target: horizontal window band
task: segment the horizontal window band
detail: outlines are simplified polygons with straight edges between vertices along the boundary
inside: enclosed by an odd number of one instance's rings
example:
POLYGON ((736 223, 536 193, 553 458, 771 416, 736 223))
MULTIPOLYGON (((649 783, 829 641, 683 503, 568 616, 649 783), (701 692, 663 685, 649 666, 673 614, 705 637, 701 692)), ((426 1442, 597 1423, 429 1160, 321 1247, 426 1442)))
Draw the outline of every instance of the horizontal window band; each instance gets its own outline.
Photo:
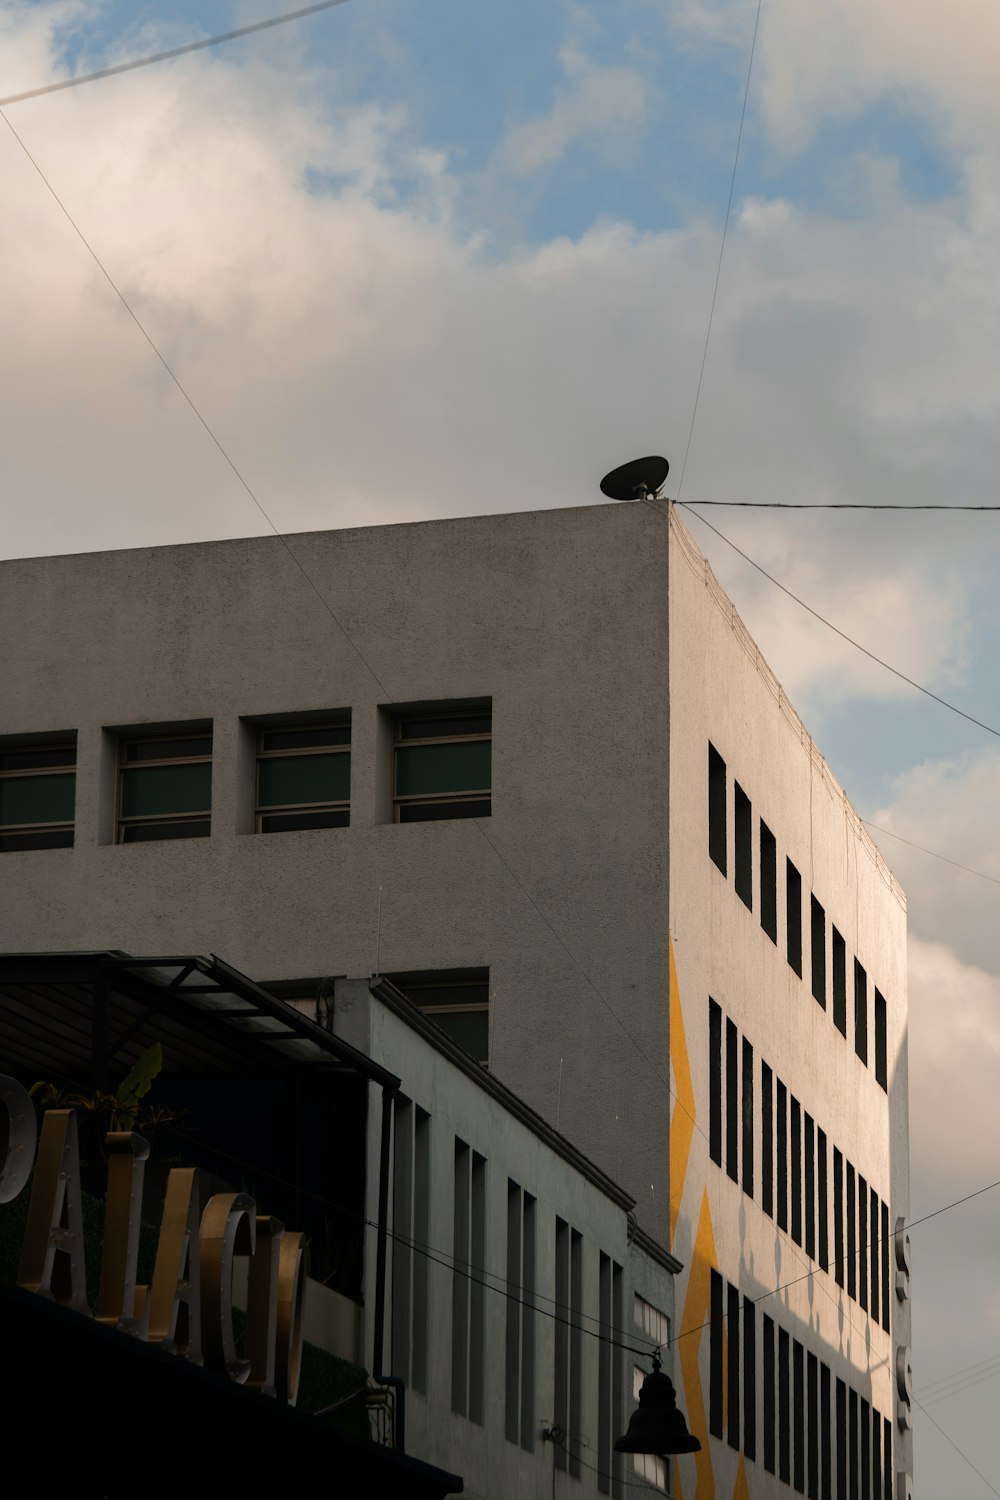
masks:
POLYGON ((490 797, 492 789, 488 786, 459 792, 431 792, 396 795, 393 800, 395 805, 401 805, 451 801, 459 802, 490 797))
POLYGON ((0 819, 0 830, 4 835, 30 831, 72 831, 74 827, 74 821, 63 819, 56 820, 34 820, 17 823, 5 823, 0 819))
POLYGON ((121 815, 118 820, 120 825, 125 826, 138 823, 170 822, 187 821, 198 819, 209 819, 211 815, 211 808, 192 809, 181 812, 175 812, 159 814, 151 813, 147 814, 121 815))
POLYGON ((264 760, 285 759, 291 757, 333 755, 349 755, 351 751, 351 743, 339 744, 324 744, 313 746, 306 746, 287 749, 260 749, 257 753, 257 759, 264 760))
POLYGON ((255 809, 255 815, 259 816, 265 814, 283 812, 294 812, 314 810, 319 811, 337 811, 349 809, 350 805, 349 799, 331 799, 327 800, 311 800, 298 803, 260 803, 255 809))
POLYGON ((350 823, 349 807, 341 809, 331 810, 319 810, 284 813, 265 813, 259 816, 256 831, 261 834, 289 831, 301 831, 348 827, 350 823))
POLYGON ((489 799, 462 801, 445 801, 435 800, 406 804, 395 808, 398 823, 408 823, 422 821, 440 821, 491 816, 491 803, 489 799))
POLYGON ((0 829, 0 852, 19 852, 44 849, 73 847, 74 841, 73 827, 67 828, 16 832, 0 829))
POLYGON ((159 841, 195 837, 209 837, 211 830, 210 818, 200 819, 129 823, 119 829, 119 842, 123 844, 147 841, 159 841))

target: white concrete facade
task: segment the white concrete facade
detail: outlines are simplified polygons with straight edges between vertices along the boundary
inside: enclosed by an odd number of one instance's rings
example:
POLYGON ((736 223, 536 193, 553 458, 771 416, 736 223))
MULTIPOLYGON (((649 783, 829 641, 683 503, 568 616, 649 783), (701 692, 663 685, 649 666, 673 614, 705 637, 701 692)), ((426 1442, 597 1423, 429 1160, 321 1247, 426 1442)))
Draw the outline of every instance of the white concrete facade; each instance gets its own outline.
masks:
POLYGON ((896 1245, 890 1257, 891 1333, 875 1320, 818 1260, 818 1159, 813 1155, 813 1256, 805 1251, 806 1213, 795 1237, 762 1202, 762 1061, 785 1090, 788 1131, 793 1101, 827 1141, 827 1244, 834 1242, 833 1150, 895 1218, 907 1212, 905 902, 862 827, 677 517, 652 505, 602 506, 308 535, 274 538, 13 562, 0 565, 0 623, 11 646, 0 666, 0 747, 34 734, 75 731, 78 745, 75 847, 1 855, 3 949, 26 951, 114 946, 134 953, 215 951, 258 980, 482 967, 490 970, 490 1070, 633 1198, 640 1228, 681 1261, 673 1376, 705 1454, 679 1462, 676 1492, 688 1497, 783 1495, 812 1480, 808 1445, 796 1444, 795 1368, 790 1366, 785 1417, 789 1425, 788 1484, 764 1463, 764 1316, 801 1357, 807 1417, 811 1355, 857 1405, 857 1473, 863 1403, 876 1410, 893 1425, 893 1475, 910 1470, 909 1444, 897 1421, 896 1352, 909 1346, 908 1304, 896 1297, 896 1245), (492 817, 401 826, 391 821, 392 709, 489 698, 493 713, 492 817), (261 719, 347 711, 352 719, 351 827, 264 836, 252 831, 253 733, 261 719), (113 843, 117 739, 124 729, 213 726, 212 837, 131 845, 113 843), (743 1419, 736 1437, 724 1350, 723 1437, 708 1435, 713 1416, 711 1332, 713 1270, 724 1297, 757 1298, 755 1381, 734 1380, 743 1419), (708 744, 725 763, 727 874, 709 857, 708 744), (761 928, 760 818, 776 839, 777 943, 761 928), (802 978, 788 965, 784 900, 786 858, 802 878, 802 978), (721 1165, 711 1158, 710 1000, 717 1004, 722 1036, 721 1165), (736 892, 735 783, 749 800, 751 907, 736 892), (738 1051, 737 1181, 727 1174, 726 1046, 731 1033, 738 1051), (743 1043, 752 1051, 754 1189, 743 1191, 743 1043), (823 906, 827 1009, 811 993, 811 897, 823 906), (833 927, 845 939, 848 1036, 833 1023, 833 927), (869 1064, 854 1050, 854 959, 867 975, 869 1064), (874 988, 886 1001, 887 1090, 874 1078, 874 988), (745 1451, 752 1395, 755 1456, 745 1451))

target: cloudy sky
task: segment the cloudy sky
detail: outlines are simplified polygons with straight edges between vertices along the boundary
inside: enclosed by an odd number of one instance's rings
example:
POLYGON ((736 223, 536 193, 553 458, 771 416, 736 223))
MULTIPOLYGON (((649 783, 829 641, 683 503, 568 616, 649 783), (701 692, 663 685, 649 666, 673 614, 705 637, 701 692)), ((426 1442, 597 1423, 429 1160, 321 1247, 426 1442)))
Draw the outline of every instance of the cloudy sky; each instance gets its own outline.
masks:
MULTIPOLYGON (((504 0, 352 0, 318 17, 184 60, 10 107, 5 114, 280 531, 588 502, 604 470, 640 452, 663 451, 673 463, 667 492, 682 499, 997 504, 1000 374, 1000 9, 994 0, 763 1, 730 229, 696 423, 691 425, 755 17, 755 0, 504 0)), ((1000 1177, 996 1101, 1000 1069, 1000 962, 995 915, 1000 877, 1000 742, 916 693, 816 623, 687 512, 688 522, 862 814, 881 827, 993 878, 989 881, 878 835, 910 898, 913 1210, 916 1217, 1000 1177)), ((0 403, 0 556, 251 535, 268 527, 118 301, 12 133, 0 122, 0 403)), ((824 616, 932 691, 1000 729, 996 658, 1000 515, 705 511, 704 516, 824 616)), ((1000 1491, 999 1190, 914 1231, 914 1384, 931 1414, 1000 1491), (961 1393, 941 1399, 930 1383, 989 1358, 961 1393)), ((245 23, 282 7, 279 1, 0 3, 0 96, 245 23)), ((976 1500, 990 1492, 918 1412, 917 1494, 976 1500)))

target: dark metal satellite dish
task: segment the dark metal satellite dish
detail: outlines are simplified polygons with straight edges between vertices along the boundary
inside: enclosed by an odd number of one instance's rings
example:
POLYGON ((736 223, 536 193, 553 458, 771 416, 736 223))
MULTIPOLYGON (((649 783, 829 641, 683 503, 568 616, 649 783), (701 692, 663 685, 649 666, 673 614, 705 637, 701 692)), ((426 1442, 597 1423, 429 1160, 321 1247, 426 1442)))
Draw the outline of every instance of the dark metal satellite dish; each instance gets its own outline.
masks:
POLYGON ((669 462, 661 456, 648 456, 628 462, 605 475, 600 484, 601 492, 612 499, 620 501, 631 501, 657 497, 669 473, 669 462))

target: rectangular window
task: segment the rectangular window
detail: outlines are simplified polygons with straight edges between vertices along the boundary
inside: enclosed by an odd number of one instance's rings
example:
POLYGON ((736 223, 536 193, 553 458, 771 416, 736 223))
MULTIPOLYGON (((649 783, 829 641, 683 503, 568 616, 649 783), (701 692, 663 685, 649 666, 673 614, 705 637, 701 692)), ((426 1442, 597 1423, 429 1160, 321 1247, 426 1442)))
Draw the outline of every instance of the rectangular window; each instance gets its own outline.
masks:
POLYGON ((814 1121, 807 1111, 804 1115, 804 1183, 805 1229, 804 1247, 808 1256, 815 1260, 816 1247, 815 1242, 815 1138, 814 1121))
POLYGON ((890 1258, 889 1235, 889 1214, 888 1203, 882 1202, 881 1207, 880 1227, 881 1231, 882 1312, 882 1325, 885 1332, 890 1333, 890 1258))
POLYGON ((762 1206, 766 1214, 773 1216, 774 1139, 773 1122, 773 1077, 771 1068, 762 1060, 761 1067, 761 1099, 762 1121, 761 1163, 762 1181, 762 1206))
POLYGON ((211 730, 179 735, 121 739, 119 751, 118 843, 122 843, 209 836, 211 820, 212 746, 211 730))
POLYGON ((811 900, 811 965, 812 995, 825 1011, 827 1002, 826 991, 826 930, 824 909, 813 894, 811 900))
POLYGON ((412 1289, 413 1253, 412 1242, 413 1174, 413 1106, 411 1100, 397 1094, 393 1110, 392 1328, 392 1369, 406 1378, 410 1372, 411 1330, 413 1306, 412 1289))
POLYGON ((855 1049, 857 1055, 866 1066, 868 1059, 868 1023, 867 978, 866 971, 856 958, 854 964, 855 1010, 855 1049))
POLYGON ((457 1045, 483 1067, 487 1067, 489 1062, 490 992, 489 969, 471 970, 415 971, 387 976, 400 991, 457 1045))
POLYGON ((837 1474, 837 1500, 848 1500, 848 1477, 847 1463, 848 1459, 847 1430, 847 1393, 845 1384, 839 1377, 836 1381, 836 1434, 837 1474))
POLYGON ((802 1245, 802 1168, 801 1107, 798 1100, 792 1095, 791 1102, 791 1235, 796 1244, 802 1245))
MULTIPOLYGON (((659 1490, 666 1491, 668 1487, 668 1460, 658 1455, 650 1454, 634 1454, 633 1459, 633 1469, 635 1474, 659 1490)), ((633 1401, 638 1402, 647 1371, 639 1367, 633 1367, 633 1401)), ((598 1481, 599 1487, 602 1481, 599 1477, 598 1481)))
POLYGON ((775 1470, 775 1358, 774 1321, 765 1314, 763 1318, 763 1432, 764 1466, 767 1471, 773 1474, 775 1470))
POLYGON ((829 1268, 828 1207, 827 1151, 827 1139, 824 1131, 817 1128, 817 1177, 818 1239, 817 1253, 819 1266, 826 1272, 829 1268))
POLYGON ((831 1371, 825 1363, 821 1363, 820 1376, 820 1440, 821 1462, 821 1491, 820 1500, 832 1500, 833 1492, 832 1457, 831 1402, 831 1371))
POLYGON ((807 1357, 807 1493, 810 1500, 819 1500, 819 1377, 817 1356, 810 1352, 807 1357))
POLYGON ((760 919, 762 928, 774 943, 777 944, 777 858, 775 836, 762 820, 759 827, 760 903, 760 919))
POLYGON ((885 1500, 892 1500, 893 1491, 892 1444, 892 1424, 890 1418, 883 1418, 883 1480, 885 1488, 885 1500))
POLYGON ((834 1234, 835 1280, 842 1289, 845 1285, 844 1268, 844 1213, 843 1190, 843 1158, 839 1149, 834 1146, 833 1157, 834 1234))
POLYGON ((849 1388, 848 1395, 848 1451, 849 1473, 849 1500, 860 1500, 859 1489, 858 1394, 853 1388, 849 1388))
POLYGON ((523 1230, 522 1189, 514 1180, 508 1178, 507 1207, 507 1241, 506 1276, 508 1295, 506 1306, 505 1375, 505 1435, 508 1441, 518 1443, 520 1439, 520 1358, 521 1326, 519 1302, 523 1230))
POLYGON ((870 1266, 870 1314, 874 1322, 879 1322, 879 1303, 880 1275, 879 1252, 879 1198, 872 1188, 870 1194, 870 1214, 869 1219, 871 1235, 870 1266))
POLYGON ((753 902, 752 836, 752 808, 750 800, 738 783, 734 783, 734 882, 737 893, 747 907, 752 910, 753 902))
POLYGON ((12 852, 73 846, 74 839, 76 745, 75 736, 55 742, 32 743, 0 741, 0 852, 12 852))
POLYGON ((881 1445, 882 1423, 881 1414, 873 1407, 871 1418, 872 1479, 872 1490, 873 1500, 882 1500, 883 1492, 882 1482, 881 1445))
POLYGON ((858 1247, 859 1261, 858 1284, 858 1299, 862 1308, 867 1310, 869 1281, 868 1262, 868 1187, 865 1178, 858 1173, 858 1247))
POLYGON ((581 1452, 584 1441, 582 1422, 582 1322, 583 1288, 583 1242, 581 1234, 573 1229, 571 1233, 570 1258, 570 1279, 569 1382, 568 1469, 570 1476, 579 1479, 582 1471, 581 1452))
POLYGON ((802 1494, 805 1489, 806 1455, 805 1434, 805 1405, 804 1350, 802 1344, 797 1340, 793 1340, 793 1397, 794 1419, 794 1488, 802 1494))
POLYGON ((857 1277, 856 1196, 856 1176, 854 1166, 848 1161, 846 1165, 846 1207, 847 1229, 847 1291, 850 1298, 857 1299, 857 1277))
POLYGON ((727 1384, 728 1442, 730 1447, 739 1450, 741 1445, 740 1424, 741 1407, 740 1394, 740 1295, 737 1287, 729 1284, 727 1288, 727 1384))
POLYGON ((727 1018, 726 1025, 726 1170, 733 1181, 738 1181, 738 1161, 739 1141, 737 1124, 738 1120, 738 1071, 739 1067, 737 1030, 733 1022, 727 1018))
POLYGON ((474 705, 465 710, 426 711, 398 716, 395 722, 393 807, 395 822, 429 821, 491 816, 491 766, 492 708, 474 705))
POLYGON ((717 1165, 722 1166, 722 1016, 721 1009, 715 1000, 709 999, 709 1033, 710 1095, 709 1140, 711 1158, 717 1165))
POLYGON ((708 754, 709 851, 711 858, 724 876, 727 872, 726 781, 726 763, 710 743, 708 754))
POLYGON ((483 1275, 485 1268, 486 1202, 485 1159, 456 1137, 454 1169, 454 1211, 452 1305, 452 1410, 482 1426, 484 1420, 485 1310, 483 1275))
POLYGON ((788 1226, 788 1136, 787 1113, 787 1092, 784 1084, 778 1079, 777 1086, 777 1116, 776 1123, 777 1145, 777 1222, 780 1229, 787 1230, 788 1226))
POLYGON ((779 1327, 778 1336, 778 1405, 779 1453, 779 1478, 786 1484, 791 1483, 791 1410, 789 1376, 790 1339, 787 1332, 779 1327))
POLYGON ((723 1346, 724 1338, 723 1283, 721 1275, 712 1268, 710 1274, 710 1402, 709 1419, 710 1433, 720 1439, 723 1435, 723 1346))
POLYGON ((555 1424, 566 1433, 565 1445, 554 1445, 555 1468, 567 1471, 573 1477, 580 1478, 581 1354, 582 1270, 582 1236, 557 1216, 555 1244, 556 1259, 555 1291, 556 1305, 554 1379, 555 1424))
POLYGON ((846 955, 846 947, 844 938, 834 926, 832 932, 833 1019, 836 1026, 845 1037, 847 1033, 846 955))
POLYGON ((751 1298, 744 1296, 743 1301, 743 1453, 751 1460, 756 1458, 757 1400, 756 1387, 756 1338, 755 1305, 751 1298))
POLYGON ((428 1257, 418 1248, 430 1245, 430 1115, 415 1105, 414 1122, 413 1236, 414 1244, 412 1277, 413 1299, 412 1348, 411 1378, 414 1389, 426 1395, 427 1389, 429 1310, 428 1257))
POLYGON ((342 721, 331 723, 260 728, 257 742, 255 831, 266 833, 344 827, 350 822, 351 726, 342 721))
POLYGON ((742 1184, 744 1192, 752 1198, 754 1190, 754 1058, 752 1045, 744 1037, 742 1043, 742 1184))
MULTIPOLYGON (((633 1304, 634 1326, 643 1338, 660 1347, 668 1345, 670 1338, 670 1320, 661 1312, 636 1293, 633 1304)), ((670 1477, 669 1460, 657 1455, 648 1454, 642 1455, 636 1454, 633 1458, 634 1473, 640 1478, 645 1479, 659 1489, 668 1491, 670 1477)), ((634 1372, 633 1397, 637 1402, 647 1371, 638 1368, 634 1372)), ((609 1446, 623 1429, 619 1415, 618 1423, 609 1434, 609 1446)), ((619 1480, 612 1492, 619 1497, 624 1492, 619 1480)), ((598 1468, 608 1472, 608 1466, 599 1462, 598 1468)), ((599 1477, 597 1486, 601 1488, 604 1481, 599 1477)))
POLYGON ((787 961, 798 976, 802 977, 802 886, 800 874, 789 858, 786 862, 786 915, 787 961))
POLYGON ((886 999, 876 986, 874 998, 875 1040, 875 1070, 877 1082, 887 1092, 887 1010, 886 999))
POLYGON ((869 1403, 862 1398, 860 1402, 860 1455, 861 1477, 861 1500, 871 1500, 871 1432, 869 1403))

